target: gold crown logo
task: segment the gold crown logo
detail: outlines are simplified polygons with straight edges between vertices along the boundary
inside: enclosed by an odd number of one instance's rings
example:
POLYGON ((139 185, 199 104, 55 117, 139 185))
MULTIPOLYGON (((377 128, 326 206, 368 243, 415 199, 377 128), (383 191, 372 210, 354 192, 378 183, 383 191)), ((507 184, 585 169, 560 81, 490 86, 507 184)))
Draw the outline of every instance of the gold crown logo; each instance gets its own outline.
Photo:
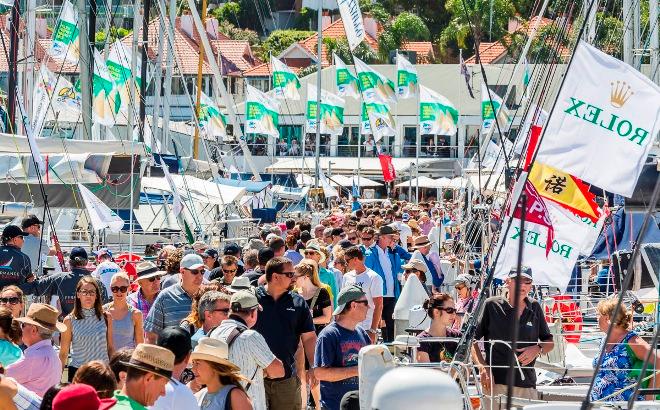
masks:
POLYGON ((611 81, 611 94, 610 98, 611 102, 611 105, 617 108, 621 108, 630 98, 634 93, 629 85, 624 81, 616 81, 616 83, 611 81))

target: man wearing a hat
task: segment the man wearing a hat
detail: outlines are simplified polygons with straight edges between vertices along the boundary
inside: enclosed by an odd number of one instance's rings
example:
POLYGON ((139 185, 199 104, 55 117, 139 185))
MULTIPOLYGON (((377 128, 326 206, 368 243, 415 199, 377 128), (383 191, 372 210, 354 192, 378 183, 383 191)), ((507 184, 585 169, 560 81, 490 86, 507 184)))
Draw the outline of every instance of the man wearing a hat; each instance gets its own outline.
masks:
POLYGON ((22 324, 22 341, 27 347, 22 358, 5 368, 5 375, 13 378, 25 387, 41 396, 52 386, 60 382, 62 374, 62 364, 52 344, 52 337, 55 332, 66 332, 66 326, 58 320, 59 312, 52 306, 40 303, 32 303, 25 317, 14 319, 22 324))
POLYGON ((523 398, 538 399, 536 388, 536 373, 534 369, 535 361, 541 354, 549 353, 554 348, 553 337, 546 322, 543 309, 537 301, 527 297, 532 287, 533 279, 531 268, 523 266, 520 271, 520 287, 515 286, 518 272, 515 267, 511 270, 506 281, 508 288, 508 294, 491 297, 485 301, 482 315, 476 329, 474 343, 472 349, 474 361, 480 372, 480 380, 485 393, 494 395, 507 395, 508 372, 514 372, 514 385, 513 396, 523 398), (515 315, 519 317, 517 360, 521 367, 510 368, 510 347, 500 343, 494 343, 491 350, 489 340, 512 340, 515 315), (486 358, 482 356, 478 340, 484 339, 486 358), (518 310, 514 307, 516 293, 520 296, 518 310), (494 367, 489 369, 489 363, 494 367))
POLYGON ((402 273, 402 267, 403 263, 399 254, 393 251, 394 241, 394 236, 398 233, 395 229, 388 225, 380 226, 378 239, 376 243, 366 255, 365 264, 367 267, 377 273, 383 280, 383 306, 382 317, 385 322, 385 328, 383 328, 383 340, 390 343, 394 338, 394 323, 393 314, 396 301, 400 294, 401 288, 399 278, 402 273))
POLYGON ((107 248, 102 248, 92 253, 96 256, 97 265, 96 269, 92 272, 92 276, 100 280, 104 285, 108 294, 111 294, 111 278, 117 273, 121 271, 121 268, 113 261, 112 252, 107 248))
MULTIPOLYGON (((251 329, 256 323, 261 307, 254 293, 246 290, 241 290, 232 295, 230 302, 230 311, 229 318, 223 321, 216 329, 211 332, 210 337, 221 340, 229 345, 229 361, 239 367, 242 373, 250 382, 250 387, 247 392, 255 410, 267 410, 264 382, 264 375, 273 380, 285 376, 283 364, 272 352, 263 336, 259 333, 251 329)), ((247 387, 247 383, 243 383, 244 387, 247 387)))
POLYGON ((190 312, 192 304, 192 298, 200 288, 203 280, 203 275, 205 270, 203 260, 198 254, 191 253, 184 256, 180 263, 180 282, 168 287, 160 292, 156 299, 145 320, 144 324, 144 328, 146 335, 146 341, 150 343, 155 343, 159 332, 166 327, 178 325, 190 312))
POLYGON ((162 275, 166 274, 166 271, 161 271, 153 262, 147 261, 136 264, 136 270, 137 276, 136 281, 139 286, 137 292, 128 295, 127 302, 135 308, 141 311, 144 317, 146 318, 156 298, 160 291, 160 280, 162 275))
MULTIPOLYGON (((86 250, 81 247, 73 247, 69 255, 69 263, 70 271, 42 277, 30 283, 27 283, 24 290, 26 294, 33 294, 36 296, 46 296, 48 301, 53 296, 57 296, 62 311, 62 315, 65 316, 72 312, 76 298, 76 287, 78 283, 83 276, 88 276, 89 272, 86 268, 88 261, 88 255, 86 250)), ((109 301, 107 290, 100 280, 97 279, 101 292, 102 304, 109 301)))
POLYGON ((21 251, 24 243, 24 238, 29 235, 16 225, 7 225, 2 232, 0 251, 0 289, 9 285, 17 285, 22 286, 32 274, 32 266, 29 257, 21 251))
POLYGON ((166 387, 173 374, 175 355, 169 349, 154 345, 142 343, 136 346, 128 362, 122 362, 127 368, 126 380, 123 389, 115 393, 114 398, 118 400, 113 410, 141 410, 153 405, 160 396, 164 396, 166 392, 166 387))
POLYGON ((49 249, 47 242, 41 238, 41 231, 43 223, 37 216, 32 214, 23 219, 21 223, 21 227, 23 231, 30 234, 24 237, 24 243, 21 251, 27 255, 30 259, 33 272, 38 275, 42 272, 37 272, 40 266, 42 266, 48 256, 56 253, 54 249, 49 249))
POLYGON ((323 409, 338 410, 343 396, 350 391, 358 390, 358 355, 361 348, 372 343, 369 336, 359 324, 363 322, 367 316, 369 302, 364 291, 359 286, 350 285, 340 290, 337 307, 334 311, 335 321, 326 326, 319 334, 316 345, 314 365, 316 378, 320 381, 321 395, 321 405, 323 409))
POLYGON ((444 274, 441 272, 439 254, 431 251, 432 243, 427 235, 422 235, 415 238, 413 243, 414 251, 411 259, 417 259, 425 263, 428 269, 429 274, 426 279, 432 281, 433 289, 435 292, 439 292, 444 279, 444 274))

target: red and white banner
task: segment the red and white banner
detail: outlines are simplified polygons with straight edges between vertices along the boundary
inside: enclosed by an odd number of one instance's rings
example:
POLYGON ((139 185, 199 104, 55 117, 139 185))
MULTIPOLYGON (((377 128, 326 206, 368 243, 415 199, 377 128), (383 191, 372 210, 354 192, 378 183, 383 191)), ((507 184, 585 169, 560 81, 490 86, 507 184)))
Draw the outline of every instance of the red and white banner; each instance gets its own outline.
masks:
POLYGON ((379 154, 379 158, 381 166, 383 177, 385 182, 390 182, 396 180, 396 172, 393 165, 391 156, 383 154, 379 154))

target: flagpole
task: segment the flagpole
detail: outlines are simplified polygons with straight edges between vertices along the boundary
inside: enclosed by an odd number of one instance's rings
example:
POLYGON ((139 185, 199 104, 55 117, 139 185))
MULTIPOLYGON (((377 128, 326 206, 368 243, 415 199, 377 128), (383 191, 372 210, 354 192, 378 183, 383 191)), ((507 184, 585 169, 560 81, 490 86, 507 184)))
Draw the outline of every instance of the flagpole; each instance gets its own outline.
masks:
POLYGON ((320 121, 321 103, 322 81, 321 77, 322 63, 322 9, 323 11, 322 0, 319 0, 317 12, 317 92, 316 121, 315 160, 315 186, 319 188, 320 158, 320 121))

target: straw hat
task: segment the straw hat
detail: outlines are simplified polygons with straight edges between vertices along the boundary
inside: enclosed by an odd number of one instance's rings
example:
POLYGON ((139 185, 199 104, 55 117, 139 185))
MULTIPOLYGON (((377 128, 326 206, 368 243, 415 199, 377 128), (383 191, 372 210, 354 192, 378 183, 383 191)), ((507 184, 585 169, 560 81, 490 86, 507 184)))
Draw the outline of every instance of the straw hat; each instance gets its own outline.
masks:
POLYGON ((428 268, 426 264, 422 261, 418 259, 410 259, 410 261, 402 266, 403 269, 414 269, 418 271, 426 273, 428 272, 428 268))
POLYGON ((14 320, 24 323, 30 324, 44 330, 53 332, 57 331, 61 332, 65 332, 67 329, 66 325, 58 321, 59 312, 53 307, 49 305, 41 303, 33 303, 28 310, 26 317, 17 318, 14 320))
POLYGON ((318 263, 321 264, 326 260, 326 255, 322 252, 321 247, 318 243, 318 242, 313 241, 309 241, 306 246, 305 251, 310 251, 318 253, 320 255, 320 259, 318 263))
POLYGON ((159 270, 157 266, 152 262, 146 261, 140 263, 136 265, 136 270, 137 274, 136 281, 138 280, 151 278, 157 276, 163 276, 167 272, 159 270))
POLYGON ((230 286, 227 286, 225 289, 233 293, 238 291, 245 290, 253 292, 253 288, 248 277, 244 276, 237 276, 233 278, 230 286))
POLYGON ((129 362, 120 362, 124 365, 152 373, 170 379, 172 375, 175 359, 174 353, 167 349, 159 346, 143 343, 136 345, 129 362))
POLYGON ((413 248, 415 249, 419 249, 433 244, 434 242, 430 241, 427 235, 421 235, 421 236, 414 238, 413 248))
POLYGON ((191 360, 202 360, 221 364, 227 366, 234 372, 239 372, 240 368, 228 360, 229 349, 227 343, 218 339, 207 337, 202 337, 198 342, 198 343, 191 355, 191 360))

